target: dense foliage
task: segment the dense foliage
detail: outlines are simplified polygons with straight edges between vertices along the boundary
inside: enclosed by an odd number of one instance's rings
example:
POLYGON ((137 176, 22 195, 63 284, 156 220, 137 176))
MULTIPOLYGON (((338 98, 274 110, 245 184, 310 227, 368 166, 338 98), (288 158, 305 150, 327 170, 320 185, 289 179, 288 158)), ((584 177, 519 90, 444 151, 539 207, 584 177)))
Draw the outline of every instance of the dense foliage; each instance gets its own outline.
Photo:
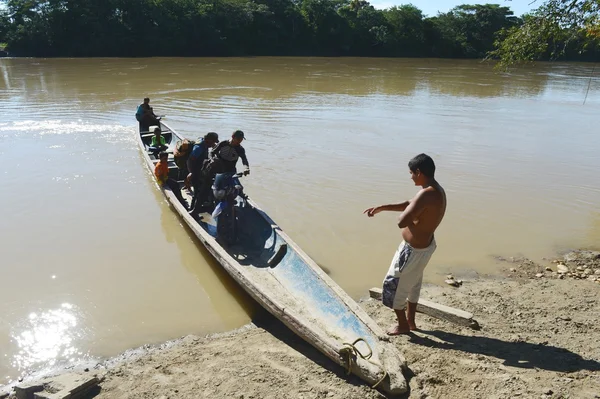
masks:
POLYGON ((526 16, 522 24, 508 28, 504 28, 499 32, 495 50, 490 53, 491 57, 499 58, 502 64, 507 66, 518 62, 560 58, 596 60, 600 59, 600 0, 547 0, 530 15, 526 16))
MULTIPOLYGON (((499 32, 509 40, 515 41, 514 35, 523 25, 523 20, 514 16, 509 8, 493 4, 477 5, 462 5, 433 17, 425 17, 419 9, 411 5, 396 6, 383 10, 376 9, 365 0, 4 0, 0 0, 0 42, 6 43, 8 51, 16 55, 39 56, 196 56, 271 55, 386 56, 481 58, 492 51, 499 32)), ((582 53, 574 52, 562 54, 572 59, 585 57, 598 50, 595 42, 582 53)), ((500 48, 496 55, 502 57, 509 53, 500 48)), ((553 55, 546 51, 542 56, 553 55)))

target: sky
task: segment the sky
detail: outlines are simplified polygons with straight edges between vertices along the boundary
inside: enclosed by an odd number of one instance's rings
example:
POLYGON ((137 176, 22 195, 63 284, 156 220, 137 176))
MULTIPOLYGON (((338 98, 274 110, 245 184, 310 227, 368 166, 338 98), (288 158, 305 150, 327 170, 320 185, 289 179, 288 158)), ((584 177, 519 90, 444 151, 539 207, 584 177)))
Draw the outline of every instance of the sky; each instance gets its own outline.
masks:
POLYGON ((369 2, 376 8, 381 9, 390 7, 396 5, 408 4, 411 3, 423 11, 426 16, 435 16, 438 12, 446 12, 457 5, 466 4, 498 4, 509 7, 518 17, 531 10, 538 7, 543 1, 539 0, 530 5, 533 0, 511 0, 513 1, 499 0, 464 1, 456 0, 370 0, 369 2))

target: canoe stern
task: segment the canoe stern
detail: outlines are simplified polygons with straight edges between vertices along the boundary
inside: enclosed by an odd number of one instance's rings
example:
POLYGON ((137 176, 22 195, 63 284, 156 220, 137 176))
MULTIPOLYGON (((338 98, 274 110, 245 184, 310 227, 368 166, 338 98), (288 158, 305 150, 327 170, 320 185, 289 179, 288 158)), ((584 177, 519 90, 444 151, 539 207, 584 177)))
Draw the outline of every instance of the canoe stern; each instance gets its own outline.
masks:
POLYGON ((370 347, 366 352, 364 349, 364 341, 359 349, 358 342, 350 343, 344 343, 344 345, 339 351, 341 360, 340 364, 345 365, 346 369, 365 381, 369 382, 372 387, 393 396, 404 394, 408 391, 408 385, 403 373, 407 368, 406 360, 392 344, 384 338, 377 344, 377 353, 370 353, 370 347))

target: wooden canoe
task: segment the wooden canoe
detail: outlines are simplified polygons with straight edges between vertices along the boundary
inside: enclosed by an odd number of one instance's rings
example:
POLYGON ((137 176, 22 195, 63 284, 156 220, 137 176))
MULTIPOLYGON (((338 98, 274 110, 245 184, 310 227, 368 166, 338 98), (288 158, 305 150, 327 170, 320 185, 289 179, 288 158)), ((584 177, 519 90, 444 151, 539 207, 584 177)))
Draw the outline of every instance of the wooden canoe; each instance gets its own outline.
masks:
MULTIPOLYGON (((171 206, 191 229, 206 248, 247 293, 294 332, 333 361, 378 389, 393 396, 407 392, 407 384, 402 371, 406 369, 406 361, 373 319, 328 276, 322 270, 272 219, 251 200, 242 208, 238 203, 239 231, 240 243, 230 247, 220 245, 215 238, 212 218, 205 213, 200 222, 191 216, 168 188, 160 187, 171 206)), ((178 170, 174 162, 172 153, 177 142, 184 139, 161 120, 161 131, 168 145, 170 176, 177 179, 178 170)), ((148 168, 153 172, 156 159, 147 151, 154 127, 150 127, 150 132, 139 132, 138 143, 148 168)), ((181 190, 186 198, 191 201, 185 190, 181 190)))

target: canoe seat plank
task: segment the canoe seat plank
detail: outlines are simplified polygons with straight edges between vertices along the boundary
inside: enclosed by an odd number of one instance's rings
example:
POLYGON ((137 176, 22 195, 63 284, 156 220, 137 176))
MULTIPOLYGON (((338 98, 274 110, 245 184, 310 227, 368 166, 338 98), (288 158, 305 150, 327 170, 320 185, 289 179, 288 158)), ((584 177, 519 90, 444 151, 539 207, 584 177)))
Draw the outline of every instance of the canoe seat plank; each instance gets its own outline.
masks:
POLYGON ((275 253, 267 262, 268 265, 272 268, 278 265, 284 257, 287 252, 288 247, 286 243, 282 243, 279 247, 277 251, 275 253))
MULTIPOLYGON (((145 138, 154 136, 154 132, 142 132, 140 135, 141 138, 145 138)), ((166 130, 161 130, 161 134, 168 134, 173 132, 166 130)))
MULTIPOLYGON (((170 167, 174 165, 175 165, 173 158, 169 158, 168 161, 170 167)), ((159 159, 152 159, 153 164, 155 164, 159 162, 159 159)))

